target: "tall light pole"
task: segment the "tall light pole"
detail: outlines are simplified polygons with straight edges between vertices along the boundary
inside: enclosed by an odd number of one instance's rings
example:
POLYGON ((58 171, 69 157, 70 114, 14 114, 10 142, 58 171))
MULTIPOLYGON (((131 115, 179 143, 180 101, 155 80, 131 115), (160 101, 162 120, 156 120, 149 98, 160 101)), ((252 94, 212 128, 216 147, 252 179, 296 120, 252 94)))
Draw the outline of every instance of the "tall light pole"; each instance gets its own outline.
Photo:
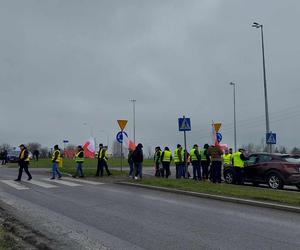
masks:
POLYGON ((236 127, 236 84, 234 82, 230 82, 230 85, 234 86, 233 87, 233 98, 234 114, 234 149, 236 153, 237 151, 237 142, 236 127))
MULTIPOLYGON (((267 89, 266 77, 265 62, 264 44, 263 29, 263 25, 256 22, 255 21, 252 25, 252 27, 256 28, 260 28, 261 32, 262 53, 263 63, 263 72, 264 88, 265 106, 266 126, 266 133, 270 133, 269 116, 268 106, 267 89)), ((268 151, 271 152, 271 145, 268 146, 268 151)))
POLYGON ((135 106, 136 100, 134 99, 129 100, 132 102, 133 106, 133 139, 134 145, 136 140, 135 137, 135 106))

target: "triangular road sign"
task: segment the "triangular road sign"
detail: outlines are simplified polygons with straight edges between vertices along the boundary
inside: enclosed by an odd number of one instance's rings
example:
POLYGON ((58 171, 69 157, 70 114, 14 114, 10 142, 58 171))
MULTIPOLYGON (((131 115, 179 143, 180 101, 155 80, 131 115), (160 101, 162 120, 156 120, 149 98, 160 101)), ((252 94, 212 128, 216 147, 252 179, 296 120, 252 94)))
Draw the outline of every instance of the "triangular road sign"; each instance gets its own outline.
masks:
POLYGON ((221 127, 221 123, 215 123, 213 124, 215 132, 217 133, 219 131, 221 127))
POLYGON ((128 121, 126 120, 117 120, 118 123, 121 130, 123 131, 126 126, 126 125, 128 121))

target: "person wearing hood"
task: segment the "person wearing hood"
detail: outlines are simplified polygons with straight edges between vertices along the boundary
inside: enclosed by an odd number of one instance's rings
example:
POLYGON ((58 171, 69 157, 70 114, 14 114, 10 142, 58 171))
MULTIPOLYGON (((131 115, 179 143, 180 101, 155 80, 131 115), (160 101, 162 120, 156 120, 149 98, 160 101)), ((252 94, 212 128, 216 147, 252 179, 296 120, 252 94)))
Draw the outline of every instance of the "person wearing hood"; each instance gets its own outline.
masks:
POLYGON ((142 151, 143 146, 140 142, 136 147, 136 148, 133 153, 132 158, 134 163, 135 173, 134 179, 138 180, 138 175, 142 180, 142 172, 143 154, 143 149, 142 151))
POLYGON ((161 149, 158 145, 155 149, 154 159, 155 165, 155 175, 156 177, 160 177, 160 163, 161 153, 161 149))

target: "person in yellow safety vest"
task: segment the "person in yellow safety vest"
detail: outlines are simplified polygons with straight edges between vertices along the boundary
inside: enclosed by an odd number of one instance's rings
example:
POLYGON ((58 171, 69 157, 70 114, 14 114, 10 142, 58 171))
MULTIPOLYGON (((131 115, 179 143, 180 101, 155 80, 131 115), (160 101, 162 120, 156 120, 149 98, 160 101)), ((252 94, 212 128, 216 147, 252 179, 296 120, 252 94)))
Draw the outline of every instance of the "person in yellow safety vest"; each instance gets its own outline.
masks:
POLYGON ((75 155, 75 161, 77 166, 76 167, 76 172, 74 176, 73 174, 73 178, 76 178, 77 176, 83 178, 84 176, 82 168, 82 166, 84 162, 84 151, 81 145, 80 144, 77 148, 77 153, 75 155))
POLYGON ((172 154, 168 147, 165 147, 165 148, 161 155, 161 160, 163 168, 161 172, 161 177, 167 176, 165 177, 167 178, 171 175, 170 168, 170 164, 172 160, 172 154))
POLYGON ((199 153, 198 146, 196 143, 190 151, 190 155, 193 168, 193 179, 196 180, 202 180, 201 169, 201 157, 199 153))
POLYGON ((228 149, 225 149, 225 154, 222 156, 223 160, 223 165, 226 166, 231 166, 232 164, 232 154, 230 154, 228 149))
POLYGON ((155 175, 156 177, 160 177, 160 164, 161 154, 162 152, 160 147, 158 145, 155 149, 154 159, 155 167, 155 175))
POLYGON ((19 147, 21 151, 19 155, 19 162, 18 160, 19 165, 19 169, 18 178, 14 180, 17 181, 21 181, 23 170, 23 168, 25 172, 28 176, 28 180, 31 180, 32 178, 32 177, 28 169, 30 159, 29 158, 29 153, 27 149, 24 144, 21 144, 19 147))
POLYGON ((201 164, 202 172, 202 176, 203 180, 207 180, 209 176, 209 172, 210 158, 207 153, 207 148, 208 150, 209 146, 208 144, 205 144, 203 148, 200 149, 201 164))
POLYGON ((245 162, 248 158, 244 155, 244 149, 239 149, 239 151, 233 154, 233 155, 232 159, 235 172, 236 176, 236 183, 239 184, 243 184, 244 182, 244 168, 245 162))
POLYGON ((52 178, 50 179, 55 179, 57 173, 59 180, 62 176, 58 169, 58 164, 60 163, 61 159, 61 155, 60 150, 57 144, 56 146, 55 144, 54 149, 54 150, 52 154, 52 178))
POLYGON ((174 151, 174 161, 176 168, 176 178, 178 179, 182 177, 184 178, 185 177, 184 172, 184 150, 183 150, 181 145, 179 144, 177 144, 177 148, 174 151))
POLYGON ((108 162, 107 146, 102 147, 99 151, 98 159, 99 163, 99 171, 98 173, 98 169, 97 168, 97 172, 96 176, 99 176, 99 173, 100 171, 100 175, 102 178, 103 174, 103 171, 104 167, 108 176, 112 175, 109 170, 108 167, 107 161, 108 162))

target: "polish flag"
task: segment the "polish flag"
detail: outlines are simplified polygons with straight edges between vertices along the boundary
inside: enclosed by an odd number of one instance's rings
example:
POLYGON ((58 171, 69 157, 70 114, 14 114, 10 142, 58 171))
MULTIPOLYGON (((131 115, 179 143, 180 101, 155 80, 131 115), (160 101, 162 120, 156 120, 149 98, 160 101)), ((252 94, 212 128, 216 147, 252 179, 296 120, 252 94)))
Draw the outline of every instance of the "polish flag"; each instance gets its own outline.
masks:
POLYGON ((136 146, 133 141, 129 139, 128 135, 124 132, 123 135, 123 144, 125 147, 126 145, 128 149, 131 150, 135 150, 136 146))
POLYGON ((91 137, 84 145, 83 147, 84 151, 84 156, 87 158, 94 158, 95 156, 95 139, 91 137))

